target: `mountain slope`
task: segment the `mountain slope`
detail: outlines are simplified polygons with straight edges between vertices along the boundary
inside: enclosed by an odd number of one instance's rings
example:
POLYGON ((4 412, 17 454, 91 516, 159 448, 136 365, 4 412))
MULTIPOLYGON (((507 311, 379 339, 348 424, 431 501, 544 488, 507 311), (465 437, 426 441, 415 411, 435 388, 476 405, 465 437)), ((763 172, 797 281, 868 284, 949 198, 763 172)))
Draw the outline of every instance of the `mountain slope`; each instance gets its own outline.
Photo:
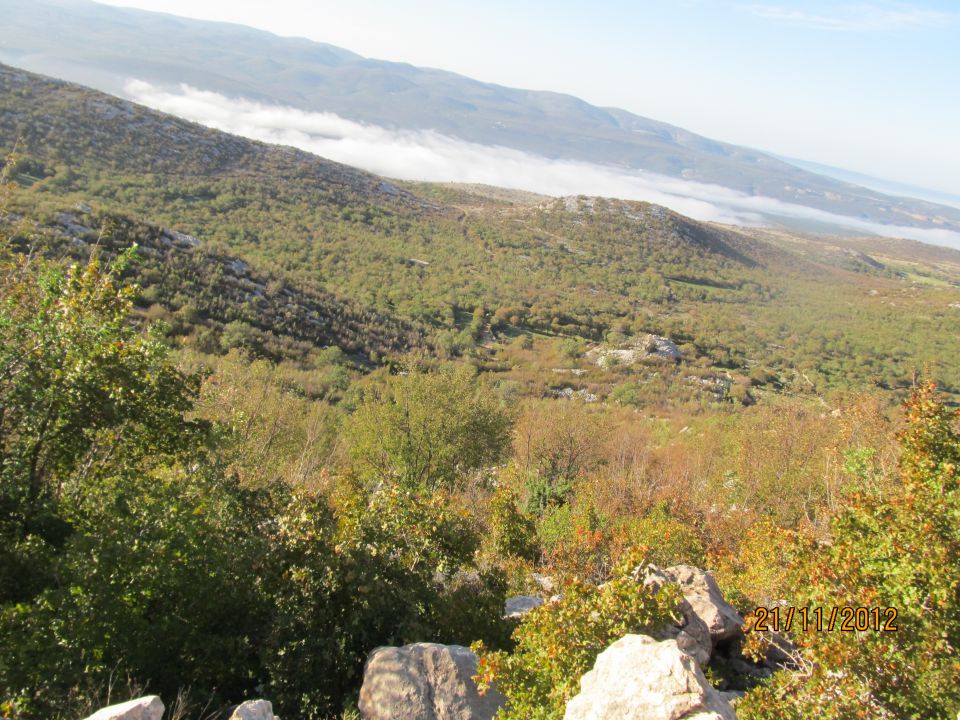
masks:
POLYGON ((960 231, 960 210, 920 200, 896 198, 800 169, 770 155, 704 138, 682 129, 619 110, 592 106, 574 97, 555 93, 520 90, 484 83, 447 72, 367 59, 342 49, 301 39, 282 38, 241 26, 190 20, 148 12, 103 6, 86 0, 0 0, 8 27, 0 44, 0 60, 119 93, 131 77, 170 87, 183 82, 202 89, 310 110, 332 112, 350 119, 387 127, 433 130, 476 143, 509 147, 552 158, 563 158, 646 170, 880 223, 960 231))
MULTIPOLYGON (((925 366, 950 389, 960 386, 960 252, 912 243, 825 239, 700 223, 649 203, 583 197, 551 198, 472 186, 389 183, 381 178, 298 151, 234 137, 80 87, 0 66, 0 150, 8 151, 21 139, 14 176, 23 187, 12 208, 47 225, 84 202, 97 214, 127 217, 197 237, 201 251, 192 255, 191 275, 240 261, 261 277, 239 296, 223 290, 224 304, 250 304, 257 282, 268 287, 312 288, 316 297, 332 297, 362 320, 340 338, 320 337, 283 326, 284 304, 259 316, 256 305, 230 309, 208 319, 216 323, 241 321, 268 331, 275 324, 294 340, 391 353, 420 345, 419 328, 440 356, 467 355, 501 373, 526 364, 542 389, 548 363, 561 363, 554 342, 581 356, 587 343, 627 341, 650 332, 669 337, 682 346, 688 363, 673 370, 683 379, 691 368, 712 368, 719 373, 745 373, 760 365, 802 380, 799 392, 831 387, 909 387, 915 369, 925 366), (516 356, 510 340, 533 337, 536 357, 516 356)), ((182 312, 174 277, 155 297, 170 313, 182 312)), ((606 389, 625 378, 612 368, 597 380, 606 389)), ((218 294, 217 286, 199 284, 195 292, 218 294)))

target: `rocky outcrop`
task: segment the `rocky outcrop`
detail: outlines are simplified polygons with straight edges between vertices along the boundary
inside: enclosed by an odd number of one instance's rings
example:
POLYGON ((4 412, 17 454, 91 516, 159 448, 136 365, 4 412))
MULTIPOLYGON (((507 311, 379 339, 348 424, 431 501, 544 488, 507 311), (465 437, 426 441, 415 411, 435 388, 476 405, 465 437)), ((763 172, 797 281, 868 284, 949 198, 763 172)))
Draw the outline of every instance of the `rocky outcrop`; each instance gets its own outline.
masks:
POLYGON ((711 573, 689 565, 678 565, 663 569, 650 565, 645 582, 650 586, 659 587, 668 582, 677 583, 693 614, 706 625, 713 647, 719 642, 736 638, 742 635, 743 617, 728 603, 724 600, 722 593, 711 573))
POLYGON ((153 695, 135 699, 119 704, 113 705, 103 708, 87 718, 87 720, 161 720, 165 710, 164 705, 158 696, 153 695))
POLYGON ((602 368, 607 368, 615 366, 632 366, 637 363, 654 360, 679 362, 682 358, 682 353, 674 342, 668 338, 651 334, 647 334, 635 338, 627 344, 617 347, 599 346, 588 351, 585 356, 589 361, 602 368))
POLYGON ((507 598, 505 602, 504 618, 518 620, 534 609, 544 604, 544 599, 536 596, 517 596, 515 597, 507 598))
POLYGON ((736 716, 729 703, 706 680, 696 661, 689 655, 681 651, 674 640, 657 641, 644 635, 627 635, 599 655, 593 669, 581 678, 581 692, 568 703, 563 720, 735 720, 736 716))
POLYGON ((680 602, 677 609, 680 614, 680 618, 677 623, 666 626, 658 635, 658 639, 675 639, 680 650, 692 656, 701 667, 705 667, 711 660, 713 649, 713 643, 708 626, 699 616, 688 601, 684 598, 680 602))
POLYGON ((273 713, 272 703, 262 699, 247 701, 236 707, 228 720, 280 720, 273 713))
POLYGON ((359 711, 364 720, 491 720, 505 700, 493 687, 481 696, 473 679, 477 672, 478 658, 473 652, 462 646, 418 643, 401 647, 381 647, 373 651, 367 661, 359 701, 359 711))

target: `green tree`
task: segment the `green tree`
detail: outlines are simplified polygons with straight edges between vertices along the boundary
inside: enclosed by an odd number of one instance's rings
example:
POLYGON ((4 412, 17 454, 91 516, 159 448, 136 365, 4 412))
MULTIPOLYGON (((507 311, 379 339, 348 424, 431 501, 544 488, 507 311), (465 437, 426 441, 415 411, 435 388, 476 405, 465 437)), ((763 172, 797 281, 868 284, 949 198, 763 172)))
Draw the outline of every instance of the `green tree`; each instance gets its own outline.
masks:
POLYGON ((501 460, 508 444, 511 425, 510 417, 487 388, 478 382, 472 367, 462 366, 445 366, 434 374, 413 370, 407 375, 394 377, 377 393, 365 400, 346 424, 345 433, 352 443, 352 455, 360 472, 373 481, 396 482, 410 488, 430 490, 440 487, 452 487, 465 473, 495 464, 501 460))
POLYGON ((120 286, 115 278, 124 261, 104 271, 96 260, 64 270, 39 258, 16 255, 6 248, 0 262, 0 509, 0 532, 3 538, 0 563, 0 600, 27 600, 32 592, 31 579, 43 570, 34 560, 37 544, 58 547, 70 532, 72 513, 78 512, 91 485, 106 474, 131 473, 171 455, 181 456, 199 446, 205 426, 183 419, 199 388, 199 377, 182 374, 167 358, 167 349, 159 338, 142 334, 128 323, 133 289, 120 286))

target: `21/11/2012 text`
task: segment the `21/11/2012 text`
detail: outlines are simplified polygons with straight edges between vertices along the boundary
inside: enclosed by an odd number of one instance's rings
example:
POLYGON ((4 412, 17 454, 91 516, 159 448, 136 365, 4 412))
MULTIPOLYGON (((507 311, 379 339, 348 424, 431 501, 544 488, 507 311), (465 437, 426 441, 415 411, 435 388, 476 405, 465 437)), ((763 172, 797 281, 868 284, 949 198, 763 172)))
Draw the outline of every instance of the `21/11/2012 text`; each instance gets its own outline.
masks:
POLYGON ((834 631, 849 632, 887 632, 896 631, 897 609, 892 607, 836 606, 829 608, 818 607, 812 608, 787 606, 785 607, 757 607, 748 619, 745 628, 745 632, 788 632, 792 629, 803 631, 830 632, 834 631))

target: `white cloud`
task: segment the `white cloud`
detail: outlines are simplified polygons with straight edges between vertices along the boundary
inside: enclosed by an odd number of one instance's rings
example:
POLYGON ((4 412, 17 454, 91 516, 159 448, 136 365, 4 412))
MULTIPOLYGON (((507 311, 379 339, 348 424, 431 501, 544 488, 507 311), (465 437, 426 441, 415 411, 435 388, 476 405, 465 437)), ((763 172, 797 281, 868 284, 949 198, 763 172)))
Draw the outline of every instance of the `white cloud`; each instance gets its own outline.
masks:
POLYGON ((513 149, 475 144, 431 131, 394 130, 350 121, 334 114, 312 112, 232 98, 182 85, 175 92, 133 79, 126 84, 125 92, 137 102, 223 131, 266 142, 293 146, 321 156, 393 178, 441 182, 479 183, 552 195, 594 195, 652 202, 699 220, 753 226, 770 223, 770 216, 830 224, 858 232, 915 239, 960 248, 960 232, 886 225, 839 215, 762 196, 753 196, 723 187, 644 172, 567 160, 553 160, 513 149))
POLYGON ((927 9, 899 3, 884 5, 864 3, 839 4, 827 12, 815 12, 776 5, 754 4, 745 8, 748 12, 765 19, 817 29, 841 31, 866 32, 893 30, 950 24, 957 19, 957 15, 936 10, 927 9))

